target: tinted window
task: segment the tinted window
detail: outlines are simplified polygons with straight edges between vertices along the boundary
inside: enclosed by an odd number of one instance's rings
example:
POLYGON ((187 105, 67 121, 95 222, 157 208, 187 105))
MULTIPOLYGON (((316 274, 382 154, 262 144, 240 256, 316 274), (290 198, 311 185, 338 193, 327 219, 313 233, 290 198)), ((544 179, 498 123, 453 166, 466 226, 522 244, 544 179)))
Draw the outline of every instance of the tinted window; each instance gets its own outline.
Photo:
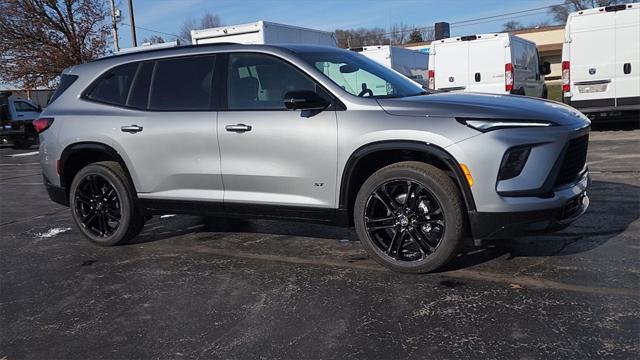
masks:
POLYGON ((151 78, 154 68, 155 62, 147 62, 140 65, 133 81, 126 104, 128 106, 146 110, 148 103, 148 97, 151 78))
POLYGON ((228 103, 230 109, 286 109, 283 102, 284 96, 287 92, 297 90, 305 90, 316 91, 316 84, 302 72, 285 62, 272 56, 260 54, 241 53, 229 55, 228 92, 228 103))
POLYGON ((53 102, 55 100, 72 84, 77 80, 78 76, 72 75, 63 74, 60 79, 60 82, 56 90, 53 94, 49 101, 49 104, 53 102))
POLYGON ((86 95, 87 98, 94 100, 111 104, 124 105, 126 101, 130 85, 135 74, 138 64, 136 63, 132 63, 119 66, 110 70, 101 77, 93 87, 86 95))
POLYGON ((38 108, 26 102, 20 101, 18 101, 14 103, 15 108, 17 112, 37 112, 38 108))
POLYGON ((151 88, 149 108, 156 110, 205 110, 211 108, 213 72, 215 61, 215 56, 202 56, 198 57, 177 58, 156 61, 151 88))

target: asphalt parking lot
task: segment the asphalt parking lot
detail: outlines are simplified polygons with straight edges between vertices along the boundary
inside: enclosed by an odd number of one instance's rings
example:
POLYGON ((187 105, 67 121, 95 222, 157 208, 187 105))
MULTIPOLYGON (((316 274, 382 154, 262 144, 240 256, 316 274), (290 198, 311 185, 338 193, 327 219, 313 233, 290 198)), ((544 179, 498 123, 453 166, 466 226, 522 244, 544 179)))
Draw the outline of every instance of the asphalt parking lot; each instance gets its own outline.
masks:
POLYGON ((347 359, 448 359, 452 358, 533 359, 572 359, 637 358, 640 350, 640 130, 592 132, 588 160, 593 177, 590 211, 570 228, 556 234, 495 242, 467 251, 439 273, 423 275, 398 274, 382 268, 366 256, 353 232, 335 227, 266 221, 220 220, 186 216, 153 217, 135 243, 112 248, 93 247, 74 227, 68 209, 50 202, 42 185, 37 155, 2 147, 0 158, 0 359, 95 359, 174 358, 279 359, 322 358, 347 359))

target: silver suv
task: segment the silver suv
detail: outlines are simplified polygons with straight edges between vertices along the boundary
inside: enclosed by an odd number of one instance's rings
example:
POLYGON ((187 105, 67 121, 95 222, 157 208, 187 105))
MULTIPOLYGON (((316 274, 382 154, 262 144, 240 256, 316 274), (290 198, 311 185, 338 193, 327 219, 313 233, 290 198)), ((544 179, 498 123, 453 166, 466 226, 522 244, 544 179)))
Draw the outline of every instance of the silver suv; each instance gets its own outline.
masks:
POLYGON ((40 134, 40 155, 45 184, 53 201, 69 206, 79 229, 90 241, 100 245, 117 245, 137 235, 151 214, 188 213, 221 216, 299 220, 354 227, 368 253, 386 267, 405 272, 429 272, 456 256, 465 237, 480 239, 499 238, 560 229, 582 215, 588 206, 587 187, 590 179, 585 164, 590 123, 587 118, 569 106, 555 102, 519 96, 461 93, 429 93, 403 76, 356 53, 333 48, 296 45, 277 46, 222 44, 163 49, 110 57, 65 69, 52 103, 34 124, 40 134))

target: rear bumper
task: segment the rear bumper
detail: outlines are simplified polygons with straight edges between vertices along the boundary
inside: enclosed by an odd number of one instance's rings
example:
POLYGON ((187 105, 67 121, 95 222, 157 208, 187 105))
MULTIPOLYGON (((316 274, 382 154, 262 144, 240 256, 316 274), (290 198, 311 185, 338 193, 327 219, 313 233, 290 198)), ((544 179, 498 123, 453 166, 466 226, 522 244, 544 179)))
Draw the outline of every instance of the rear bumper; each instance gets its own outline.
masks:
MULTIPOLYGON (((469 219, 472 235, 476 239, 494 239, 515 237, 535 234, 552 232, 564 229, 584 214, 587 210, 589 206, 589 199, 586 189, 563 203, 562 206, 548 209, 522 212, 469 212, 469 219)), ((579 182, 591 183, 590 177, 587 172, 586 177, 579 182)))
POLYGON ((621 111, 619 112, 628 111, 635 111, 640 110, 640 97, 614 98, 597 99, 587 100, 572 100, 572 97, 563 97, 563 102, 579 110, 584 113, 593 113, 608 112, 621 111))
POLYGON ((43 176, 43 181, 49 197, 52 201, 65 206, 69 206, 69 202, 65 188, 57 186, 51 184, 47 178, 43 176))

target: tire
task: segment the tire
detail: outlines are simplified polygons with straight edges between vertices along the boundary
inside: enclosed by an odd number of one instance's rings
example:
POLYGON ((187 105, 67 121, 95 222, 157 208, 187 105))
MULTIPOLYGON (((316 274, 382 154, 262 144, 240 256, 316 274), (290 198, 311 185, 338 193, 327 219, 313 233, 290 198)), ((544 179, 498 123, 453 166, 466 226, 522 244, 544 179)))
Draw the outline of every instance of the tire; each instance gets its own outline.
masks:
POLYGON ((69 199, 72 216, 79 230, 94 244, 102 246, 112 246, 124 243, 138 235, 144 226, 145 219, 137 207, 134 188, 118 162, 105 161, 91 164, 81 169, 74 178, 71 185, 69 199))
POLYGON ((358 192, 354 209, 354 219, 357 234, 367 252, 379 263, 395 271, 410 273, 424 273, 433 271, 445 264, 458 254, 463 243, 464 227, 463 204, 458 188, 449 176, 434 166, 419 162, 407 161, 390 165, 377 171, 366 180, 358 192))

